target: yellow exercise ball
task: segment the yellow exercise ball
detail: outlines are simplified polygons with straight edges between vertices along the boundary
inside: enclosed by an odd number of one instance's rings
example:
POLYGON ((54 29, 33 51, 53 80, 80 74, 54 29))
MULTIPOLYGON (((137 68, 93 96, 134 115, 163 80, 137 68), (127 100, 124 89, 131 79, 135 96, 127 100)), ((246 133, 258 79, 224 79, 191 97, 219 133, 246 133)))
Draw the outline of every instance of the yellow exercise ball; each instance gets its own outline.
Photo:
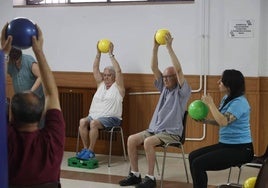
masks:
POLYGON ((244 181, 243 188, 254 188, 256 181, 257 178, 255 177, 251 177, 249 178, 244 181))
POLYGON ((111 44, 110 40, 106 39, 102 39, 100 40, 99 40, 98 44, 98 48, 100 51, 100 52, 104 53, 108 53, 109 52, 110 42, 111 44))
POLYGON ((155 35, 155 39, 157 43, 161 45, 165 45, 166 44, 166 40, 165 37, 168 32, 169 34, 169 30, 167 29, 161 29, 157 30, 157 31, 155 35))

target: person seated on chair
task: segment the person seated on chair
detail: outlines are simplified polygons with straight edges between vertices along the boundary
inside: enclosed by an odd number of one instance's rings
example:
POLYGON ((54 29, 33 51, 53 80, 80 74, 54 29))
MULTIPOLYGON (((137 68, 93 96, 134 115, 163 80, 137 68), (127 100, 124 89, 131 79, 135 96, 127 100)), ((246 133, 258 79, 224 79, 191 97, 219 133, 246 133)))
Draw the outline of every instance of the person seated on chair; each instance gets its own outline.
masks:
MULTIPOLYGON (((58 94, 58 89, 53 75, 48 64, 43 51, 43 36, 39 26, 36 25, 38 33, 38 39, 35 35, 32 40, 32 49, 38 61, 42 83, 44 89, 45 99, 45 105, 37 94, 29 90, 16 93, 11 100, 11 121, 8 126, 8 171, 9 187, 13 187, 34 186, 38 187, 44 184, 55 185, 55 187, 60 186, 60 168, 64 152, 65 130, 65 123, 61 109, 58 94), (45 120, 45 127, 40 130, 38 126, 42 116, 42 114, 45 120)), ((5 39, 6 29, 8 25, 7 23, 2 30, 1 39, 2 48, 5 49, 6 44, 11 47, 12 36, 8 36, 7 40, 5 39)))
POLYGON ((167 42, 166 47, 171 59, 173 66, 167 67, 163 73, 159 70, 158 63, 158 54, 159 44, 154 40, 153 54, 152 55, 151 66, 155 79, 155 86, 161 93, 160 97, 148 129, 138 133, 129 136, 128 139, 127 146, 131 169, 129 175, 118 183, 122 186, 136 185, 139 188, 156 188, 156 180, 154 176, 155 157, 155 146, 169 142, 180 141, 183 129, 183 119, 186 108, 186 106, 191 94, 191 89, 184 76, 181 65, 172 47, 173 38, 169 33, 165 36, 167 42), (148 164, 148 171, 145 177, 144 181, 142 181, 138 166, 138 146, 143 144, 148 164))
POLYGON ((224 94, 218 109, 216 106, 210 94, 202 96, 202 101, 207 104, 214 119, 208 119, 200 120, 200 122, 219 126, 219 143, 201 148, 191 152, 189 155, 190 168, 193 181, 193 188, 207 188, 208 180, 207 171, 214 171, 221 170, 240 165, 252 161, 254 154, 250 125, 250 106, 245 96, 245 80, 243 75, 240 71, 232 69, 228 69, 223 71, 221 79, 218 81, 220 93, 224 94))
POLYGON ((97 90, 94 96, 90 107, 88 116, 80 119, 79 129, 79 133, 81 137, 83 145, 83 149, 79 152, 78 152, 76 156, 78 159, 87 160, 95 157, 94 148, 96 142, 98 138, 99 133, 99 129, 103 129, 108 128, 113 126, 117 126, 121 125, 122 117, 123 100, 125 93, 125 89, 123 79, 123 75, 120 66, 113 53, 114 46, 113 43, 110 43, 109 50, 109 55, 113 66, 109 66, 104 68, 103 74, 101 73, 99 68, 101 55, 100 51, 97 46, 97 54, 93 66, 93 73, 95 80, 97 84, 97 90))

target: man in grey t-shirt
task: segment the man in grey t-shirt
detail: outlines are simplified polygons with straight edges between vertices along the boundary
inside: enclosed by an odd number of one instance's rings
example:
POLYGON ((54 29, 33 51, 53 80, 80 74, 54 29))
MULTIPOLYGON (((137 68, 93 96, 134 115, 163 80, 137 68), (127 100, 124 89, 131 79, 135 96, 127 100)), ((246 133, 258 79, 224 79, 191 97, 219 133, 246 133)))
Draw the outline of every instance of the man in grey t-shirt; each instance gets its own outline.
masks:
POLYGON ((186 106, 191 94, 191 89, 184 76, 179 60, 173 50, 172 45, 173 38, 171 36, 169 32, 166 36, 166 47, 170 56, 173 66, 167 67, 163 73, 159 70, 158 63, 158 57, 157 57, 159 45, 156 41, 154 41, 153 54, 152 56, 151 67, 155 77, 155 86, 161 93, 160 97, 151 121, 148 129, 138 133, 129 136, 128 141, 128 152, 131 168, 130 174, 118 183, 122 186, 136 185, 136 188, 156 188, 156 180, 154 176, 155 156, 155 146, 168 142, 180 141, 183 129, 183 125, 182 121, 186 108, 186 106), (138 166, 137 147, 143 144, 148 164, 148 172, 142 182, 138 166))

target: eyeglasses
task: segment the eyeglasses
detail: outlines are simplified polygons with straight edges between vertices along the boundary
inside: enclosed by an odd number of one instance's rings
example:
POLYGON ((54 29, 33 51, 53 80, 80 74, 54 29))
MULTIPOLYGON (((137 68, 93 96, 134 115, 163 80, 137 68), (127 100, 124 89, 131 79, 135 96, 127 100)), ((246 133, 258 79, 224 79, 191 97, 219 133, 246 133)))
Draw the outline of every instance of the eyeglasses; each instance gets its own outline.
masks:
POLYGON ((162 78, 164 79, 171 80, 173 78, 175 78, 173 77, 177 74, 173 74, 171 75, 163 75, 162 78))
POLYGON ((103 74, 104 77, 111 77, 113 75, 111 74, 103 74))

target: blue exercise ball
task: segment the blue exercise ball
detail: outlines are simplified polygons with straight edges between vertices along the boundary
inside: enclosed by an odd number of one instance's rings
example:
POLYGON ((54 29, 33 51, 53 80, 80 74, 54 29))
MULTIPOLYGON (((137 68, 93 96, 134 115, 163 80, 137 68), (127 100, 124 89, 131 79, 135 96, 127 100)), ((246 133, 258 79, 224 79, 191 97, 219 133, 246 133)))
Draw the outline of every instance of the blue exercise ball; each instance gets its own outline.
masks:
POLYGON ((10 35, 13 37, 12 44, 13 47, 20 49, 26 49, 32 46, 32 36, 37 36, 37 29, 35 24, 30 20, 29 19, 20 17, 21 18, 16 18, 11 21, 8 25, 6 32, 6 38, 10 35))

